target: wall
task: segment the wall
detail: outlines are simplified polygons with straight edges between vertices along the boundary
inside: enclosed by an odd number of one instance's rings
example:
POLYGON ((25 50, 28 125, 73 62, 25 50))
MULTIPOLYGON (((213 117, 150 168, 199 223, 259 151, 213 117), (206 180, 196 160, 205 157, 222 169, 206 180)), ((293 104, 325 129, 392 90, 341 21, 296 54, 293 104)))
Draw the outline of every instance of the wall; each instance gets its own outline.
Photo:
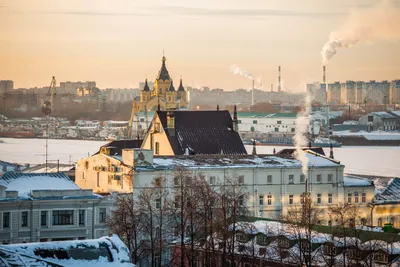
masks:
POLYGON ((156 115, 153 119, 151 128, 146 135, 143 141, 142 147, 140 148, 147 149, 151 149, 154 151, 154 155, 157 155, 155 150, 155 145, 158 141, 159 145, 159 153, 158 155, 174 155, 174 153, 166 135, 165 130, 162 125, 160 120, 159 119, 156 115), (159 125, 159 130, 161 131, 156 130, 156 125, 159 125))

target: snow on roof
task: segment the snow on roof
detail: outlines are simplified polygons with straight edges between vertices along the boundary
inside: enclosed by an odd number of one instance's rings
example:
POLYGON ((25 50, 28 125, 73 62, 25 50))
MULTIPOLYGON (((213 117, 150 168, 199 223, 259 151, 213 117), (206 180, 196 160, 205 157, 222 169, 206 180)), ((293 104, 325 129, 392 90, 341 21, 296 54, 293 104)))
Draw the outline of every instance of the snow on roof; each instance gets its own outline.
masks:
POLYGON ((365 178, 362 178, 357 176, 346 174, 344 174, 344 186, 347 187, 357 187, 372 186, 373 184, 372 182, 365 178))
MULTIPOLYGON (((153 158, 153 168, 158 169, 171 169, 180 166, 188 168, 232 168, 301 168, 301 162, 295 159, 290 157, 271 155, 186 155, 182 156, 157 156, 153 158)), ((321 155, 307 154, 307 157, 309 161, 309 167, 326 167, 341 166, 338 162, 332 160, 321 155)), ((120 157, 113 157, 120 161, 120 157)), ((137 167, 138 170, 144 167, 137 167)))
POLYGON ((372 114, 376 115, 382 118, 394 119, 397 118, 393 115, 387 112, 382 111, 380 112, 372 112, 372 114))
POLYGON ((116 266, 133 267, 134 265, 130 262, 128 250, 126 246, 117 235, 113 235, 110 237, 102 237, 97 239, 66 241, 33 243, 16 244, 8 245, 0 245, 0 249, 3 249, 7 251, 32 257, 45 260, 49 262, 63 266, 116 266), (83 250, 80 254, 74 253, 74 256, 67 254, 69 255, 67 259, 59 259, 51 257, 42 258, 40 254, 36 256, 35 251, 44 250, 52 250, 50 251, 59 250, 68 252, 79 249, 83 250), (91 248, 98 249, 102 247, 108 247, 108 248, 112 255, 111 260, 101 255, 98 259, 91 259, 92 255, 88 255, 87 259, 76 259, 82 256, 85 258, 85 249, 91 248))
POLYGON ((388 185, 384 191, 376 196, 374 200, 374 203, 379 204, 387 203, 400 202, 400 178, 393 178, 388 184, 388 185))
POLYGON ((390 113, 394 114, 396 116, 400 116, 400 111, 398 110, 394 111, 390 111, 390 113))
POLYGON ((6 172, 0 179, 0 185, 7 187, 6 191, 18 191, 18 196, 24 198, 29 197, 30 191, 33 190, 76 190, 81 189, 63 173, 28 173, 6 172))

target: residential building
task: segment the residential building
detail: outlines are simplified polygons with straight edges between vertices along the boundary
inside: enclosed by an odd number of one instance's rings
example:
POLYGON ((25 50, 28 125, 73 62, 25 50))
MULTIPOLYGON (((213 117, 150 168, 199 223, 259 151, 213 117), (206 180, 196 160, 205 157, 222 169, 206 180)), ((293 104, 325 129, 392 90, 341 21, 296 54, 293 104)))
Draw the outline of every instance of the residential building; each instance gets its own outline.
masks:
POLYGON ((93 194, 92 190, 84 189, 82 190, 63 173, 26 173, 8 172, 0 177, 0 214, 1 218, 0 231, 0 242, 4 244, 30 242, 38 242, 98 238, 108 234, 108 230, 106 224, 106 218, 110 211, 112 200, 93 194))
POLYGON ((308 84, 307 85, 307 92, 311 97, 314 103, 315 102, 316 102, 322 105, 326 105, 327 103, 327 95, 326 84, 323 83, 321 84, 317 82, 316 83, 308 84))
POLYGON ((359 120, 359 124, 362 125, 368 125, 370 129, 370 130, 375 131, 379 130, 382 131, 394 131, 397 129, 398 117, 395 115, 388 112, 380 111, 382 112, 373 112, 366 115, 360 117, 359 120))
POLYGON ((77 88, 86 88, 90 90, 91 89, 96 87, 96 82, 94 81, 89 81, 83 82, 79 81, 75 82, 68 81, 64 82, 60 82, 59 92, 57 89, 57 92, 63 94, 67 94, 76 95, 77 93, 77 88))
POLYGON ((187 108, 188 104, 188 100, 187 95, 182 83, 182 79, 180 79, 180 83, 178 88, 176 90, 173 84, 173 81, 166 67, 166 59, 163 55, 162 61, 162 65, 160 70, 154 82, 154 87, 150 88, 146 78, 144 86, 140 94, 139 110, 142 111, 145 109, 148 110, 153 110, 159 106, 166 110, 187 108))
POLYGON ((91 266, 98 265, 106 267, 109 266, 117 266, 134 267, 130 260, 128 248, 126 246, 116 234, 109 237, 102 237, 98 239, 70 241, 56 242, 36 243, 8 245, 0 245, 0 261, 7 266, 46 266, 50 267, 55 266, 91 266))
POLYGON ((144 149, 150 149, 154 151, 154 155, 176 155, 203 154, 207 155, 212 154, 247 154, 238 132, 238 124, 237 113, 235 112, 233 121, 228 110, 214 111, 157 111, 145 136, 141 147, 144 149))
POLYGON ((341 103, 341 83, 339 82, 335 82, 331 84, 328 84, 327 100, 329 105, 330 104, 337 105, 341 103))
POLYGON ((372 207, 374 215, 373 221, 374 225, 381 226, 381 227, 388 223, 392 225, 396 228, 400 228, 400 178, 394 178, 383 191, 383 192, 377 195, 372 203, 373 205, 372 207))
POLYGON ((390 84, 390 104, 400 104, 400 80, 392 80, 390 84))
POLYGON ((340 104, 356 103, 357 95, 357 86, 356 82, 352 81, 346 81, 345 83, 341 83, 341 99, 340 104))
POLYGON ((14 88, 14 84, 12 80, 0 80, 0 95, 3 94, 8 93, 6 92, 11 92, 14 88))

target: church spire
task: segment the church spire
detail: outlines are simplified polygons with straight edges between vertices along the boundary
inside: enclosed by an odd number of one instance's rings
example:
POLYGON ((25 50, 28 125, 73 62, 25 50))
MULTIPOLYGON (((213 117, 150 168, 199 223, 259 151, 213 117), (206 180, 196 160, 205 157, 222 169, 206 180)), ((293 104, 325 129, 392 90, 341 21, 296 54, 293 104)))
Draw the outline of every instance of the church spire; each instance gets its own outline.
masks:
POLYGON ((150 91, 150 89, 148 85, 148 81, 146 77, 145 84, 143 90, 144 91, 150 91))
POLYGON ((178 88, 178 91, 181 92, 185 91, 185 90, 182 84, 182 79, 180 79, 180 84, 178 88))
POLYGON ((171 78, 166 67, 166 63, 165 65, 166 59, 164 55, 162 58, 162 65, 160 70, 156 79, 159 80, 171 80, 171 78))
POLYGON ((174 92, 175 90, 174 86, 173 85, 173 81, 171 78, 171 83, 169 88, 168 89, 169 92, 174 92))

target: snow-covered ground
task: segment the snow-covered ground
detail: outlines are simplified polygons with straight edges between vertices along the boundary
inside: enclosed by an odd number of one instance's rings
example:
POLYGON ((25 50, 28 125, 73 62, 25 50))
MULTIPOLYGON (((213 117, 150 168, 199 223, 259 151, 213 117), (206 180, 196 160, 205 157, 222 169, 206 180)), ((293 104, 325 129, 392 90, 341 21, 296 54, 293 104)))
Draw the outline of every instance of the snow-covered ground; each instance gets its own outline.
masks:
POLYGON ((331 135, 338 136, 364 136, 366 139, 371 140, 400 140, 400 132, 388 132, 380 131, 368 132, 362 131, 358 132, 342 131, 336 131, 331 135))

